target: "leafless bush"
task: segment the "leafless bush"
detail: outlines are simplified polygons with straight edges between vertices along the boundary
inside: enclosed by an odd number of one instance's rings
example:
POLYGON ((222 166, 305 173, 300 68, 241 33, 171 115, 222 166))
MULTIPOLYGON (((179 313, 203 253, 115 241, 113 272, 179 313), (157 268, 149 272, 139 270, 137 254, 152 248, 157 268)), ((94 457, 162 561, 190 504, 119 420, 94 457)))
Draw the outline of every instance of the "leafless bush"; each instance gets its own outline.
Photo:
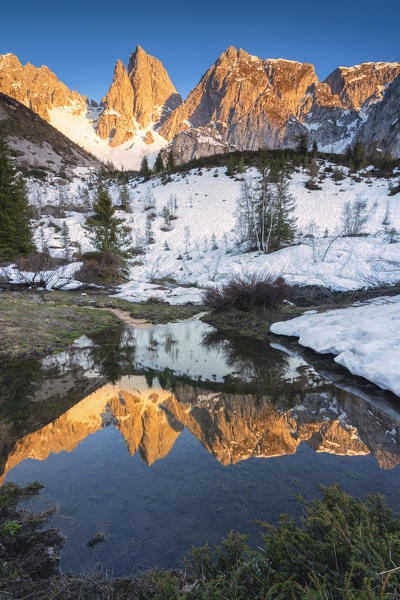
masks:
POLYGON ((122 258, 118 255, 110 253, 88 252, 82 256, 84 263, 80 269, 75 273, 75 279, 87 284, 103 285, 114 285, 120 283, 123 279, 125 268, 125 264, 122 258))
POLYGON ((261 307, 265 308, 279 305, 286 298, 291 296, 292 288, 280 277, 277 278, 271 274, 253 273, 248 274, 234 275, 228 282, 216 288, 208 288, 203 294, 203 302, 208 306, 218 311, 234 308, 244 311, 248 311, 257 307, 261 307))
POLYGON ((364 226, 365 226, 376 207, 374 204, 369 212, 367 208, 367 201, 358 198, 352 202, 346 202, 343 209, 342 216, 342 224, 341 228, 344 236, 357 236, 362 234, 364 226))

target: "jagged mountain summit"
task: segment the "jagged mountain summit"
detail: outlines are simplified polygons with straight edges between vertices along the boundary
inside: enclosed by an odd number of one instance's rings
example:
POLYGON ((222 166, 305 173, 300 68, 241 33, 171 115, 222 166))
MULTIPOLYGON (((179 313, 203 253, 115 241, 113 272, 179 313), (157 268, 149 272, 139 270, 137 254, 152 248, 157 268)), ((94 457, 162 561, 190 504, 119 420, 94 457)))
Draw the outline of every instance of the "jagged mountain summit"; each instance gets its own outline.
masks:
POLYGON ((302 403, 297 405, 284 398, 277 398, 274 403, 265 395, 255 396, 200 390, 189 385, 178 385, 175 393, 158 388, 137 389, 144 378, 134 376, 133 381, 124 377, 116 385, 108 384, 99 387, 51 423, 18 439, 8 440, 5 434, 0 456, 0 483, 8 471, 27 458, 45 460, 50 453, 71 452, 83 439, 112 424, 123 436, 130 456, 139 451, 142 458, 149 466, 168 455, 185 427, 217 461, 226 466, 251 458, 267 458, 295 454, 303 441, 315 451, 342 456, 360 456, 372 454, 381 469, 388 470, 396 467, 400 460, 400 448, 393 435, 388 435, 398 424, 396 419, 353 395, 344 393, 339 409, 334 396, 305 393, 302 403))
POLYGON ((99 105, 69 89, 45 66, 38 68, 30 64, 22 66, 17 57, 11 54, 0 56, 0 91, 21 102, 70 138, 103 160, 111 160, 119 167, 137 168, 143 155, 154 155, 164 146, 173 151, 177 163, 202 156, 235 150, 294 147, 299 133, 308 132, 311 140, 317 142, 321 150, 340 152, 358 136, 366 143, 400 156, 400 125, 398 117, 400 106, 400 63, 365 63, 351 67, 338 67, 323 82, 319 81, 312 64, 280 59, 261 59, 231 46, 218 58, 183 102, 160 61, 147 54, 139 45, 131 56, 127 67, 117 59, 110 89, 99 105))

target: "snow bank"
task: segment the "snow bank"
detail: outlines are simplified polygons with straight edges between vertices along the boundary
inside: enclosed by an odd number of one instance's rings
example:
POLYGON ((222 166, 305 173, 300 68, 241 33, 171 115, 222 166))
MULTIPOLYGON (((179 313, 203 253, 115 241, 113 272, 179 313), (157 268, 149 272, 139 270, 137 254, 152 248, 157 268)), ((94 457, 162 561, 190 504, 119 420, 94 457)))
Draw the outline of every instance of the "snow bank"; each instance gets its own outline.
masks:
POLYGON ((69 264, 57 266, 53 269, 49 270, 39 270, 35 272, 25 271, 21 271, 14 265, 0 268, 0 277, 4 277, 8 281, 13 284, 42 284, 46 290, 59 289, 73 289, 81 287, 82 283, 75 280, 73 275, 80 269, 83 264, 82 262, 75 262, 69 264))
MULTIPOLYGON (((116 213, 132 231, 132 245, 145 245, 146 255, 138 257, 143 264, 137 264, 130 270, 129 282, 120 287, 120 295, 126 299, 139 301, 154 296, 172 303, 201 302, 201 287, 219 285, 236 273, 256 271, 281 275, 290 283, 323 285, 335 290, 348 290, 380 283, 392 283, 400 279, 399 270, 390 266, 400 261, 400 243, 390 243, 382 231, 382 224, 388 208, 392 225, 400 231, 400 202, 397 196, 388 197, 388 181, 384 179, 354 181, 348 178, 336 184, 329 176, 323 181, 321 190, 310 191, 303 187, 308 175, 305 171, 293 172, 289 187, 295 199, 295 209, 300 243, 268 255, 255 252, 243 253, 237 244, 237 203, 241 194, 242 182, 226 176, 225 167, 195 170, 183 175, 177 174, 164 186, 158 177, 147 182, 132 180, 128 183, 131 214, 120 211, 116 213), (342 211, 346 203, 359 198, 365 199, 370 217, 365 227, 366 237, 332 239, 340 227, 342 211), (146 245, 144 240, 149 203, 153 205, 155 215, 152 226, 155 243, 146 245), (176 217, 171 223, 171 231, 164 231, 162 212, 165 206, 170 207, 176 217), (164 277, 173 278, 177 281, 173 290, 150 282, 164 277), (314 238, 302 237, 309 232, 311 222, 314 238)), ((92 249, 83 226, 86 214, 70 211, 64 219, 43 216, 41 221, 42 231, 37 227, 35 240, 39 248, 43 236, 53 256, 60 257, 64 255, 60 230, 64 221, 68 225, 74 249, 80 247, 84 253, 92 249)), ((38 188, 40 184, 31 184, 30 189, 32 204, 38 195, 45 204, 59 204, 60 191, 56 185, 38 188)), ((80 173, 64 192, 70 202, 79 204, 79 196, 90 178, 94 184, 94 174, 88 171, 80 173)), ((114 203, 118 206, 121 188, 119 183, 113 181, 108 187, 114 203)), ((245 178, 251 179, 260 176, 255 168, 246 170, 245 178)))
POLYGON ((364 377, 383 389, 391 391, 400 397, 400 295, 393 297, 382 297, 365 304, 356 304, 349 308, 332 310, 322 313, 314 311, 306 312, 303 316, 284 322, 274 323, 270 329, 275 334, 299 337, 299 343, 323 354, 331 353, 335 355, 335 362, 347 368, 352 374, 364 377))

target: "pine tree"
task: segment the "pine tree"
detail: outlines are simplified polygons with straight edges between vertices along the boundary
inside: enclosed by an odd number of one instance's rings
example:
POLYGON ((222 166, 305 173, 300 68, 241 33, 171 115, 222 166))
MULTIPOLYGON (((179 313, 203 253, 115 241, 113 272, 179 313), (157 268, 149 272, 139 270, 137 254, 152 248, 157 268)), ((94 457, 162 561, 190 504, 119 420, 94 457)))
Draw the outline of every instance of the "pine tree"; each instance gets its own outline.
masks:
POLYGON ((238 171, 239 172, 237 173, 242 174, 245 172, 245 163, 244 158, 242 155, 239 162, 238 171))
POLYGON ((123 226, 124 220, 114 216, 116 210, 112 205, 111 197, 105 188, 100 184, 97 189, 92 208, 94 214, 87 217, 86 222, 84 227, 97 251, 101 253, 107 253, 119 255, 123 258, 127 258, 129 254, 128 245, 130 238, 129 233, 127 228, 123 226))
POLYGON ((318 146, 316 140, 313 141, 312 149, 313 157, 316 158, 318 153, 318 146))
POLYGON ((167 170, 169 174, 173 173, 175 170, 175 162, 172 150, 171 150, 168 155, 167 164, 167 170))
POLYGON ((288 190, 288 184, 282 171, 279 178, 276 173, 267 168, 264 171, 262 180, 258 182, 243 182, 243 193, 239 201, 237 216, 237 229, 241 243, 245 242, 248 248, 253 250, 257 249, 265 253, 271 252, 289 244, 294 240, 296 230, 295 219, 291 216, 294 209, 294 200, 288 190))
POLYGON ((293 197, 288 191, 289 183, 282 177, 276 186, 274 201, 275 209, 275 221, 271 238, 270 239, 267 251, 274 251, 291 244, 294 239, 296 231, 296 219, 292 216, 295 206, 295 202, 293 197))
POLYGON ((148 180, 150 178, 151 174, 150 167, 149 169, 148 161, 146 156, 144 156, 141 163, 140 172, 139 172, 142 177, 146 180, 148 180))
POLYGON ((61 230, 62 245, 64 252, 64 257, 66 261, 69 261, 71 257, 71 241, 69 229, 67 224, 64 220, 61 230))
POLYGON ((215 234, 214 232, 211 237, 211 250, 213 251, 219 248, 218 247, 218 246, 215 234))
POLYGON ((232 154, 230 154, 227 167, 226 174, 231 177, 234 175, 235 171, 235 162, 234 158, 232 154))
POLYGON ((309 138, 308 133, 304 132, 300 134, 299 133, 297 146, 296 148, 297 152, 304 156, 306 156, 308 152, 309 142, 309 138))
POLYGON ((159 152, 156 159, 153 170, 154 170, 155 173, 159 173, 163 171, 164 171, 164 165, 163 160, 161 154, 161 152, 159 152))
POLYGON ((360 140, 357 140, 353 147, 352 158, 353 163, 355 171, 357 171, 365 167, 366 161, 366 155, 364 146, 360 140))
POLYGON ((168 207, 166 206, 165 205, 161 212, 161 215, 164 221, 164 222, 161 228, 164 231, 170 231, 171 229, 171 213, 168 207))
POLYGON ((25 184, 22 178, 18 175, 16 170, 9 157, 9 149, 4 139, 0 135, 0 255, 4 258, 9 259, 19 254, 27 254, 33 249, 32 232, 30 228, 30 222, 31 212, 28 203, 25 184))
POLYGON ((129 190, 126 184, 127 183, 123 183, 120 189, 119 200, 120 207, 125 211, 129 213, 130 211, 131 213, 130 204, 130 195, 129 190))
POLYGON ((346 148, 344 155, 344 159, 347 166, 349 167, 353 166, 352 163, 352 155, 353 155, 351 146, 349 144, 346 148))
POLYGON ((145 232, 146 242, 148 245, 156 243, 155 242, 155 240, 152 228, 152 221, 150 216, 148 213, 146 220, 146 227, 145 232))

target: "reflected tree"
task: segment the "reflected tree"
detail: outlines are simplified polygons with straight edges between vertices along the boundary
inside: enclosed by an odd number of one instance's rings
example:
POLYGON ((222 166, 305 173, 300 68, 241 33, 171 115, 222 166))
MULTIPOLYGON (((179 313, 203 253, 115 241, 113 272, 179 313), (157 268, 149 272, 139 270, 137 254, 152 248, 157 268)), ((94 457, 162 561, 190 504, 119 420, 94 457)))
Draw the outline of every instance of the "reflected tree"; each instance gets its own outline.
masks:
POLYGON ((114 384, 124 375, 132 375, 135 373, 134 362, 136 347, 134 343, 134 338, 125 335, 125 328, 114 328, 112 330, 108 330, 107 333, 97 334, 91 337, 93 344, 90 350, 90 357, 93 362, 93 366, 99 371, 99 374, 105 378, 107 382, 114 384))

